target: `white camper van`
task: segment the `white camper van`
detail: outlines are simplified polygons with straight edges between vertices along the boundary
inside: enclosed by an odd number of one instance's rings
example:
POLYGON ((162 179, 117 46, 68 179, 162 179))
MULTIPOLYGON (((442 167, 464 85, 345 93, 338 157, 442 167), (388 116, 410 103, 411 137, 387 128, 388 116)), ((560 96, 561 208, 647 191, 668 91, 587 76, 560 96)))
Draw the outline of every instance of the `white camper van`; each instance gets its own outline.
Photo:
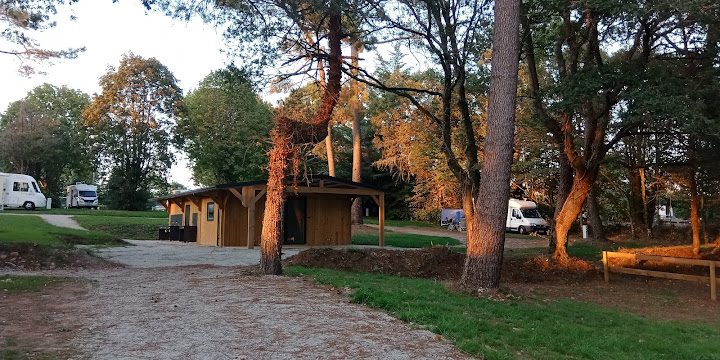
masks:
POLYGON ((516 231, 522 234, 535 233, 546 234, 549 228, 548 222, 542 218, 537 208, 537 204, 531 201, 527 201, 510 198, 506 223, 506 230, 511 231, 516 231))
POLYGON ((98 209, 98 203, 97 186, 81 183, 76 183, 76 184, 68 186, 66 190, 66 208, 89 208, 98 209))
POLYGON ((22 174, 4 173, 0 173, 0 203, 2 207, 15 208, 24 208, 29 210, 33 210, 37 207, 42 208, 46 206, 47 200, 41 191, 35 179, 31 176, 22 174))

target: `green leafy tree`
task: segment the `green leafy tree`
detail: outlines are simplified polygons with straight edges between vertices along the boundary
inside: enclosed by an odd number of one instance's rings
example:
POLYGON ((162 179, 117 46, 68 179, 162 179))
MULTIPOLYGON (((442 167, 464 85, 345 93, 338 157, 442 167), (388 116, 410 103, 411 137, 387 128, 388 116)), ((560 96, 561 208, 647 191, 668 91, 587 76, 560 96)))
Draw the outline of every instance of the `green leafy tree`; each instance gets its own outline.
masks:
POLYGON ((182 92, 170 70, 154 58, 147 59, 131 54, 123 56, 117 69, 111 68, 100 80, 102 93, 94 97, 84 115, 91 129, 93 145, 99 154, 103 167, 109 171, 106 200, 109 207, 118 209, 137 210, 146 208, 151 188, 155 185, 165 183, 166 174, 173 161, 173 156, 169 148, 171 138, 170 133, 174 120, 183 114, 182 92))
POLYGON ((11 103, 0 119, 0 169, 9 172, 28 174, 36 178, 47 195, 57 200, 63 194, 65 185, 77 181, 93 181, 97 164, 88 144, 88 134, 82 118, 82 111, 89 103, 89 96, 80 91, 48 84, 43 84, 30 91, 25 98, 11 103))
POLYGON ((203 80, 198 88, 187 95, 185 101, 188 115, 178 121, 175 134, 177 145, 186 151, 192 163, 193 177, 197 183, 205 185, 263 178, 267 164, 266 154, 269 147, 269 132, 272 126, 270 107, 260 100, 244 72, 231 65, 225 69, 214 71, 203 80))

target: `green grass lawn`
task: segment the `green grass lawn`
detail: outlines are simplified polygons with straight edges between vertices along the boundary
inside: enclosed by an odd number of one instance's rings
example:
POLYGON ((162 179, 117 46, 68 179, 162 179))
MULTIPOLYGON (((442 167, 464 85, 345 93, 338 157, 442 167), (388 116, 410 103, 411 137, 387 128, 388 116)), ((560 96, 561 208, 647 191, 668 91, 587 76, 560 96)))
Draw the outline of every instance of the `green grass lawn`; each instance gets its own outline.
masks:
POLYGON ((400 319, 442 335, 450 340, 460 349, 470 354, 489 359, 678 359, 718 359, 720 355, 720 324, 698 324, 674 321, 655 320, 572 300, 548 301, 528 299, 498 301, 468 296, 448 291, 442 284, 432 280, 298 267, 289 267, 285 273, 292 276, 309 276, 321 283, 336 287, 353 289, 351 301, 383 310, 400 319))
POLYGON ((129 239, 146 240, 157 239, 158 235, 158 229, 163 226, 167 226, 168 222, 167 217, 162 218, 140 217, 104 216, 96 215, 80 215, 72 217, 87 229, 107 233, 115 237, 123 239, 129 239))
POLYGON ((102 232, 78 230, 56 227, 49 224, 37 216, 21 216, 0 214, 0 244, 32 244, 40 246, 59 247, 67 247, 74 243, 97 245, 109 245, 118 243, 117 237, 102 232))
MULTIPOLYGON (((393 220, 385 219, 385 226, 404 227, 426 227, 443 228, 439 224, 419 221, 411 220, 393 220)), ((378 225, 378 217, 364 217, 363 220, 364 224, 378 225)))
POLYGON ((15 292, 36 291, 41 289, 47 285, 61 280, 60 278, 43 276, 26 276, 4 275, 0 275, 0 291, 15 292))
MULTIPOLYGON (((422 248, 431 247, 437 245, 458 245, 459 241, 453 238, 423 235, 409 234, 386 231, 385 234, 385 245, 404 248, 422 248)), ((378 245, 378 234, 354 234, 352 237, 352 245, 378 245)))
POLYGON ((124 217, 162 218, 167 219, 169 215, 164 211, 136 211, 114 210, 102 210, 80 209, 63 209, 55 208, 53 209, 37 209, 33 211, 29 211, 20 209, 11 209, 6 211, 11 214, 35 214, 40 213, 47 214, 70 215, 103 216, 124 217))

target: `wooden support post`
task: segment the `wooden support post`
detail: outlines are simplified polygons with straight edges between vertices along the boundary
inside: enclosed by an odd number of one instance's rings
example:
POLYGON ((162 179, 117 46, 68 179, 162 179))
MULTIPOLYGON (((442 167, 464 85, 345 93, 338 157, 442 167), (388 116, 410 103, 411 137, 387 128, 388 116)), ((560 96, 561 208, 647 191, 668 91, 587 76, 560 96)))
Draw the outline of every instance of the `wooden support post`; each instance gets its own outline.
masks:
POLYGON ((710 265, 710 279, 711 295, 711 299, 714 301, 718 300, 717 299, 717 284, 716 271, 716 267, 714 263, 710 265))
POLYGON ((380 247, 384 247, 385 241, 384 237, 385 233, 384 225, 385 221, 385 211, 384 194, 380 194, 379 197, 379 245, 380 247))
POLYGON ((603 251, 602 258, 603 267, 604 271, 604 278, 605 282, 609 282, 609 268, 607 251, 603 251))
POLYGON ((248 208, 247 212, 248 216, 247 231, 247 248, 251 250, 254 246, 255 238, 255 202, 251 202, 253 203, 248 204, 248 208))

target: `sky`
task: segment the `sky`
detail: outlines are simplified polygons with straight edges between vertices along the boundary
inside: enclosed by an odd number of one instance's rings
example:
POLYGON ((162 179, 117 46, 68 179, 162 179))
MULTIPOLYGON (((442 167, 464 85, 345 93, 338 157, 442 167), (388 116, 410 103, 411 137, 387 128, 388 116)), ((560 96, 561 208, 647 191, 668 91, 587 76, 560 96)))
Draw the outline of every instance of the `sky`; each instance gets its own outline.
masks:
MULTIPOLYGON (((21 64, 17 58, 0 54, 0 112, 4 111, 9 103, 23 98, 34 87, 46 83, 78 89, 91 95, 100 92, 98 83, 99 77, 106 73, 109 67, 118 65, 122 54, 130 52, 146 58, 154 57, 170 69, 178 80, 181 88, 186 92, 194 87, 211 71, 226 66, 230 61, 221 50, 224 45, 221 30, 196 19, 189 22, 172 19, 160 13, 146 11, 139 0, 126 0, 115 3, 110 0, 82 0, 71 6, 58 7, 57 26, 34 35, 43 48, 60 49, 74 47, 86 47, 86 51, 80 54, 76 59, 56 61, 52 64, 42 64, 35 67, 46 74, 24 77, 17 72, 21 64), (71 15, 77 18, 73 21, 69 20, 71 15)), ((178 162, 171 168, 170 179, 194 188, 187 160, 177 151, 178 162)))

